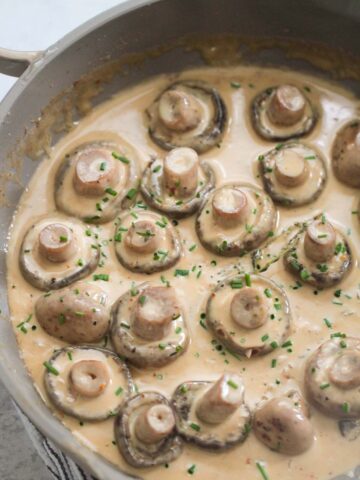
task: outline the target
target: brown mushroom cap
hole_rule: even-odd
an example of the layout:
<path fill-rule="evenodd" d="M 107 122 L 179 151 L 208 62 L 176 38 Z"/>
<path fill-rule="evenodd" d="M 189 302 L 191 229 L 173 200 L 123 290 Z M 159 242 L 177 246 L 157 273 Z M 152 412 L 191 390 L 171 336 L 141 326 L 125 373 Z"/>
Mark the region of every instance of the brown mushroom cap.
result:
<path fill-rule="evenodd" d="M 49 290 L 62 288 L 88 275 L 96 268 L 99 258 L 99 251 L 97 247 L 93 248 L 93 239 L 86 235 L 87 226 L 75 218 L 67 218 L 57 214 L 39 219 L 25 234 L 20 250 L 19 261 L 20 268 L 27 281 L 40 290 Z"/>
<path fill-rule="evenodd" d="M 257 438 L 271 449 L 283 454 L 292 455 L 298 455 L 305 452 L 312 446 L 314 439 L 314 430 L 306 409 L 303 408 L 303 401 L 299 401 L 300 394 L 294 395 L 292 393 L 280 397 L 274 398 L 264 403 L 257 408 L 254 414 L 253 425 L 253 429 Z"/>
<path fill-rule="evenodd" d="M 221 142 L 227 123 L 227 111 L 224 103 L 217 90 L 203 81 L 182 80 L 172 84 L 163 91 L 146 111 L 149 121 L 149 133 L 153 141 L 166 151 L 178 147 L 190 147 L 199 153 L 203 153 Z"/>
<path fill-rule="evenodd" d="M 56 351 L 48 361 L 44 376 L 44 381 L 47 393 L 52 403 L 63 412 L 80 420 L 91 421 L 100 421 L 117 414 L 123 404 L 133 391 L 133 385 L 130 373 L 125 363 L 113 352 L 101 348 L 86 346 L 68 347 Z"/>
<path fill-rule="evenodd" d="M 180 175 L 176 174 L 172 171 L 170 176 L 169 169 L 166 165 L 166 160 L 156 159 L 148 165 L 144 172 L 141 183 L 141 192 L 146 202 L 153 208 L 174 218 L 181 218 L 192 215 L 198 210 L 207 194 L 214 188 L 215 180 L 214 172 L 206 162 L 201 162 L 190 161 L 191 165 Z M 183 150 L 192 150 L 180 148 L 176 151 Z M 173 150 L 168 154 L 170 155 L 175 151 Z"/>
<path fill-rule="evenodd" d="M 338 131 L 332 149 L 332 163 L 335 174 L 340 181 L 352 187 L 359 188 L 360 186 L 360 121 L 356 120 L 349 123 L 344 126 Z"/>
<path fill-rule="evenodd" d="M 107 297 L 104 291 L 94 285 L 78 282 L 76 285 L 59 290 L 53 291 L 39 297 L 35 304 L 35 312 L 38 322 L 47 333 L 52 336 L 73 344 L 97 342 L 102 339 L 107 332 L 110 322 L 109 308 L 105 305 Z"/>
<path fill-rule="evenodd" d="M 314 127 L 317 121 L 318 115 L 314 107 L 306 96 L 296 86 L 290 85 L 281 85 L 268 88 L 264 91 L 258 94 L 254 99 L 251 106 L 251 118 L 253 127 L 258 134 L 267 140 L 277 141 L 281 141 L 304 136 L 310 132 Z"/>
<path fill-rule="evenodd" d="M 251 417 L 250 412 L 243 399 L 243 387 L 238 378 L 234 377 L 238 383 L 232 382 L 230 374 L 225 374 L 216 383 L 205 381 L 189 381 L 178 386 L 173 395 L 172 402 L 175 412 L 177 431 L 185 440 L 207 450 L 222 451 L 233 447 L 245 441 L 250 430 Z M 205 421 L 197 415 L 199 411 L 204 413 L 201 403 L 203 401 L 217 411 L 209 412 Z M 234 389 L 235 399 L 233 402 L 232 394 L 227 393 L 230 389 Z M 227 391 L 219 393 L 219 387 Z M 229 381 L 233 386 L 227 385 Z M 238 387 L 239 392 L 235 391 Z"/>
<path fill-rule="evenodd" d="M 305 384 L 309 400 L 318 408 L 326 414 L 333 417 L 342 418 L 360 418 L 360 339 L 352 337 L 348 337 L 344 334 L 339 334 L 339 336 L 333 338 L 320 345 L 316 351 L 311 355 L 307 362 L 305 372 Z"/>
<path fill-rule="evenodd" d="M 256 248 L 271 234 L 276 225 L 277 216 L 275 208 L 269 196 L 259 189 L 247 184 L 231 184 L 222 186 L 209 194 L 197 216 L 196 223 L 196 230 L 200 240 L 204 247 L 213 252 L 223 256 L 237 256 L 242 255 Z M 225 203 L 230 203 L 232 208 L 226 208 Z"/>
<path fill-rule="evenodd" d="M 115 251 L 118 259 L 121 264 L 130 271 L 144 273 L 148 274 L 165 270 L 176 264 L 180 257 L 182 252 L 179 234 L 168 218 L 151 211 L 140 209 L 132 209 L 134 210 L 124 212 L 118 219 L 114 238 L 115 244 Z"/>
<path fill-rule="evenodd" d="M 324 214 L 321 219 L 315 219 L 302 231 L 293 239 L 291 246 L 284 255 L 284 263 L 286 268 L 303 282 L 307 283 L 318 288 L 328 288 L 340 282 L 350 270 L 352 263 L 352 252 L 344 234 L 329 221 Z"/>
<path fill-rule="evenodd" d="M 324 159 L 321 154 L 313 148 L 302 143 L 290 141 L 291 142 L 279 145 L 265 154 L 258 157 L 260 174 L 266 191 L 270 196 L 274 202 L 288 208 L 292 208 L 311 203 L 315 201 L 320 195 L 325 187 L 327 179 L 327 172 Z"/>
<path fill-rule="evenodd" d="M 167 399 L 159 393 L 150 391 L 140 393 L 127 400 L 125 404 L 123 405 L 115 423 L 115 438 L 120 452 L 128 463 L 133 466 L 143 468 L 170 463 L 180 456 L 183 448 L 181 439 L 176 433 L 173 427 L 173 416 L 172 409 Z M 145 434 L 151 432 L 152 441 Z M 153 418 L 149 420 L 149 412 Z"/>
<path fill-rule="evenodd" d="M 267 278 L 259 275 L 251 275 L 248 280 L 242 275 L 234 275 L 221 282 L 210 294 L 207 302 L 206 315 L 206 324 L 213 335 L 231 352 L 249 357 L 268 353 L 281 346 L 286 340 L 290 332 L 291 315 L 289 302 L 285 293 L 280 287 Z M 252 303 L 241 302 L 240 312 L 236 312 L 236 321 L 233 315 L 233 302 L 240 294 L 246 297 L 249 290 L 252 298 Z M 254 303 L 253 293 L 260 298 Z M 246 281 L 248 284 L 250 279 L 251 285 L 246 287 Z M 259 313 L 261 318 L 259 322 Z"/>
<path fill-rule="evenodd" d="M 123 294 L 112 307 L 112 319 L 111 336 L 116 352 L 134 365 L 141 368 L 153 368 L 166 365 L 174 361 L 186 351 L 189 343 L 189 335 L 181 307 L 178 303 L 175 292 L 169 287 L 150 286 L 149 284 L 143 284 Z M 157 312 L 161 309 L 160 318 L 157 318 Z M 163 289 L 168 289 L 169 293 L 165 293 Z M 157 305 L 156 299 L 161 300 Z"/>
<path fill-rule="evenodd" d="M 58 209 L 68 214 L 79 218 L 88 223 L 105 223 L 115 218 L 119 211 L 128 208 L 134 203 L 138 186 L 138 176 L 139 164 L 144 160 L 141 153 L 123 139 L 117 136 L 112 140 L 106 140 L 80 145 L 66 155 L 57 172 L 55 183 L 55 202 Z"/>

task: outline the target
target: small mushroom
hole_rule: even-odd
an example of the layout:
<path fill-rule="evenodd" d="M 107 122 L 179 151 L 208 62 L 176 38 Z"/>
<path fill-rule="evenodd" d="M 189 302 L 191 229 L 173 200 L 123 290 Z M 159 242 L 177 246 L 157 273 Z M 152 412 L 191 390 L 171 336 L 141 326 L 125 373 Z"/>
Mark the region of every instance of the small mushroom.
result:
<path fill-rule="evenodd" d="M 244 388 L 242 380 L 237 374 L 225 373 L 216 382 L 202 381 L 190 381 L 179 385 L 174 393 L 172 402 L 175 411 L 177 431 L 185 440 L 205 449 L 222 451 L 244 442 L 250 430 L 250 412 L 244 401 Z"/>
<path fill-rule="evenodd" d="M 118 217 L 114 239 L 115 243 L 115 251 L 118 259 L 123 266 L 131 271 L 149 274 L 165 270 L 176 264 L 180 257 L 182 252 L 180 240 L 177 230 L 170 222 L 167 218 L 151 211 L 133 209 L 135 210 L 125 212 Z"/>
<path fill-rule="evenodd" d="M 206 195 L 214 188 L 215 178 L 213 171 L 206 162 L 199 162 L 198 156 L 195 150 L 188 148 L 175 148 L 166 155 L 164 160 L 160 159 L 156 159 L 148 165 L 144 173 L 141 184 L 141 191 L 144 198 L 150 206 L 174 218 L 180 218 L 191 215 L 199 209 Z"/>
<path fill-rule="evenodd" d="M 125 363 L 114 353 L 104 349 L 86 346 L 69 347 L 56 351 L 50 359 L 44 364 L 46 368 L 44 378 L 45 387 L 51 402 L 63 412 L 78 419 L 86 421 L 100 421 L 117 414 L 123 404 L 133 391 L 133 385 L 130 373 Z"/>
<path fill-rule="evenodd" d="M 305 370 L 305 385 L 310 402 L 312 403 L 324 413 L 330 416 L 343 419 L 356 418 L 360 418 L 360 339 L 352 337 L 347 337 L 344 333 L 333 334 L 333 338 L 320 345 L 316 351 L 311 355 L 307 362 Z"/>
<path fill-rule="evenodd" d="M 285 267 L 302 281 L 318 288 L 327 288 L 339 283 L 343 279 L 350 269 L 352 264 L 352 253 L 349 245 L 344 235 L 323 215 L 320 219 L 315 219 L 292 241 L 292 245 L 284 255 L 284 261 Z"/>
<path fill-rule="evenodd" d="M 284 291 L 268 278 L 257 275 L 239 275 L 229 277 L 220 283 L 210 294 L 207 302 L 206 315 L 206 325 L 214 336 L 230 351 L 236 354 L 244 355 L 249 358 L 253 356 L 266 354 L 283 345 L 290 333 L 291 314 L 289 302 Z"/>
<path fill-rule="evenodd" d="M 143 392 L 129 399 L 122 407 L 120 413 L 115 422 L 115 437 L 120 452 L 128 463 L 135 467 L 143 468 L 166 464 L 170 463 L 180 456 L 183 448 L 181 438 L 177 435 L 174 427 L 175 423 L 173 410 L 167 399 L 159 393 L 147 391 L 149 392 Z"/>
<path fill-rule="evenodd" d="M 149 133 L 153 141 L 166 151 L 178 147 L 190 147 L 199 153 L 203 153 L 220 143 L 224 134 L 227 123 L 227 112 L 224 102 L 216 89 L 203 81 L 182 80 L 168 86 L 155 100 L 146 112 L 149 123 Z"/>
<path fill-rule="evenodd" d="M 259 160 L 260 172 L 265 189 L 272 199 L 276 203 L 289 208 L 296 207 L 314 202 L 321 194 L 326 184 L 327 174 L 324 160 L 313 148 L 297 142 L 290 142 L 276 147 L 264 155 L 259 156 Z"/>
<path fill-rule="evenodd" d="M 253 429 L 255 434 L 258 439 L 272 450 L 289 455 L 298 455 L 303 453 L 311 447 L 314 441 L 314 431 L 305 402 L 301 395 L 297 392 L 290 391 L 288 394 L 273 398 L 258 406 L 254 414 L 253 423 Z"/>
<path fill-rule="evenodd" d="M 336 136 L 332 149 L 332 163 L 335 175 L 342 182 L 352 187 L 360 188 L 360 121 L 356 120 L 348 123 L 339 130 Z"/>
<path fill-rule="evenodd" d="M 182 309 L 179 304 L 175 290 L 171 287 L 144 284 L 136 288 L 133 288 L 119 298 L 112 308 L 112 321 L 111 336 L 116 352 L 127 359 L 131 363 L 140 368 L 159 367 L 171 363 L 186 351 L 189 341 L 189 336 Z"/>
<path fill-rule="evenodd" d="M 300 89 L 295 86 L 283 84 L 278 86 L 268 88 L 256 96 L 252 102 L 251 111 L 251 119 L 255 130 L 259 135 L 267 140 L 277 141 L 281 141 L 304 136 L 310 132 L 314 127 L 318 119 L 318 115 L 315 109 L 308 99 Z"/>
<path fill-rule="evenodd" d="M 258 188 L 245 184 L 231 184 L 219 188 L 210 193 L 197 216 L 196 223 L 196 230 L 200 240 L 204 247 L 213 252 L 223 256 L 240 256 L 258 247 L 268 236 L 272 234 L 276 224 L 276 211 L 271 198 Z"/>
<path fill-rule="evenodd" d="M 113 219 L 121 209 L 125 209 L 132 205 L 137 192 L 138 182 L 138 165 L 141 161 L 141 156 L 134 148 L 122 139 L 114 141 L 100 141 L 93 143 L 87 143 L 79 146 L 66 155 L 57 172 L 55 183 L 55 202 L 58 209 L 68 214 L 79 218 L 88 223 L 105 223 Z"/>
<path fill-rule="evenodd" d="M 41 219 L 31 226 L 25 235 L 20 249 L 19 264 L 22 272 L 27 281 L 40 290 L 49 290 L 62 288 L 88 275 L 96 268 L 99 258 L 99 251 L 97 247 L 93 248 L 92 238 L 86 235 L 86 225 L 74 218 L 68 218 L 57 215 Z"/>
<path fill-rule="evenodd" d="M 38 322 L 47 333 L 52 336 L 73 344 L 99 342 L 105 335 L 109 327 L 110 321 L 109 311 L 106 305 L 107 295 L 99 287 L 82 282 L 78 282 L 76 285 L 52 292 L 47 293 L 39 297 L 35 304 L 35 312 Z"/>

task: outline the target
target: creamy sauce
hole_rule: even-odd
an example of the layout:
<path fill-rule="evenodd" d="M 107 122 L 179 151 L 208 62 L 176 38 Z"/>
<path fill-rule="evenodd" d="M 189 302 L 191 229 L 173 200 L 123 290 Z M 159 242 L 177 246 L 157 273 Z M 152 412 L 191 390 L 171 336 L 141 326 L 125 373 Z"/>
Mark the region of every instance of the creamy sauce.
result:
<path fill-rule="evenodd" d="M 209 333 L 199 323 L 210 289 L 225 272 L 232 272 L 237 259 L 223 258 L 209 253 L 201 246 L 194 229 L 194 216 L 178 222 L 185 253 L 175 268 L 191 270 L 188 277 L 174 277 L 174 268 L 162 273 L 176 289 L 184 308 L 191 337 L 191 343 L 186 353 L 168 366 L 155 371 L 131 370 L 139 390 L 156 390 L 169 397 L 180 383 L 190 380 L 215 380 L 225 370 L 243 374 L 246 402 L 252 409 L 264 394 L 275 395 L 290 381 L 296 381 L 302 388 L 304 361 L 312 351 L 336 330 L 353 336 L 360 335 L 359 281 L 360 277 L 357 263 L 339 287 L 343 290 L 340 298 L 334 297 L 334 288 L 315 294 L 313 288 L 306 286 L 294 290 L 295 279 L 283 269 L 282 260 L 276 263 L 264 274 L 284 286 L 289 297 L 293 316 L 291 352 L 282 347 L 263 357 L 241 360 L 217 350 Z M 281 83 L 290 83 L 306 89 L 308 97 L 320 108 L 321 118 L 316 128 L 305 140 L 323 153 L 329 173 L 329 181 L 320 198 L 310 206 L 287 210 L 279 207 L 280 229 L 323 211 L 340 225 L 353 247 L 360 244 L 358 217 L 351 212 L 357 210 L 358 196 L 356 191 L 340 184 L 333 176 L 329 162 L 331 145 L 337 129 L 359 113 L 359 105 L 351 95 L 332 84 L 297 73 L 248 67 L 187 71 L 179 77 L 206 80 L 218 88 L 228 108 L 229 124 L 221 146 L 200 156 L 214 167 L 218 185 L 237 181 L 262 186 L 257 172 L 257 157 L 275 146 L 254 135 L 249 118 L 250 100 L 264 88 Z M 35 217 L 51 213 L 55 210 L 54 198 L 54 175 L 64 155 L 78 145 L 99 139 L 96 132 L 108 131 L 112 135 L 119 135 L 149 158 L 153 154 L 165 155 L 149 139 L 143 113 L 157 95 L 174 77 L 161 76 L 123 92 L 94 110 L 51 150 L 49 158 L 44 160 L 22 198 L 13 225 L 8 257 L 8 286 L 11 317 L 23 359 L 41 397 L 52 408 L 43 385 L 44 361 L 48 360 L 54 350 L 66 344 L 45 334 L 33 316 L 28 323 L 27 334 L 15 327 L 33 313 L 35 300 L 42 294 L 25 281 L 18 268 L 19 249 L 25 232 L 34 222 Z M 316 437 L 313 447 L 301 456 L 291 457 L 271 452 L 251 434 L 245 443 L 226 453 L 216 454 L 186 445 L 183 454 L 167 468 L 161 467 L 144 471 L 133 469 L 126 464 L 114 444 L 113 419 L 98 423 L 85 422 L 81 427 L 78 421 L 58 411 L 54 412 L 78 439 L 123 470 L 151 480 L 180 479 L 189 477 L 187 470 L 191 465 L 196 464 L 194 477 L 213 480 L 226 473 L 227 480 L 243 478 L 254 480 L 261 478 L 255 462 L 263 462 L 270 479 L 324 480 L 355 467 L 360 457 L 360 438 L 350 443 L 340 435 L 336 421 L 311 408 Z M 100 237 L 103 251 L 107 257 L 96 272 L 110 274 L 110 282 L 97 282 L 108 294 L 111 303 L 131 287 L 132 282 L 159 281 L 160 273 L 146 276 L 129 272 L 118 263 L 112 243 L 115 225 L 111 222 L 95 229 Z M 245 257 L 238 260 L 247 271 L 250 265 Z M 334 330 L 329 330 L 324 321 L 324 317 L 331 321 Z M 240 82 L 241 88 L 231 88 L 231 82 Z M 272 358 L 277 358 L 277 367 L 271 368 Z M 193 251 L 188 250 L 193 244 L 197 245 Z M 92 282 L 92 276 L 84 280 Z"/>

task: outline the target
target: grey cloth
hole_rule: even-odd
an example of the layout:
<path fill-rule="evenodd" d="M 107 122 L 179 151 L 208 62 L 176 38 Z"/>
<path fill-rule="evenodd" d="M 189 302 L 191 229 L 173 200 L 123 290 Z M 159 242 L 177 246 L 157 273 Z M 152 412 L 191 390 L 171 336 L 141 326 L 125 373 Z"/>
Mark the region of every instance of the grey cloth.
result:
<path fill-rule="evenodd" d="M 34 446 L 48 469 L 53 479 L 60 480 L 96 480 L 95 478 L 87 473 L 68 457 L 64 454 L 49 440 L 45 438 L 42 434 L 22 412 L 19 407 L 15 404 L 15 407 L 28 435 L 32 439 Z"/>

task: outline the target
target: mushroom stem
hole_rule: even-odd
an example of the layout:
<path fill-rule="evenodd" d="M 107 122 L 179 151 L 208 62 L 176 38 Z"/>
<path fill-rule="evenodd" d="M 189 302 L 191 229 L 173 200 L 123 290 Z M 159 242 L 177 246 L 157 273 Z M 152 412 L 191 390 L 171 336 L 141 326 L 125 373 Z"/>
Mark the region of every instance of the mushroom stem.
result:
<path fill-rule="evenodd" d="M 54 263 L 60 263 L 69 260 L 74 254 L 76 250 L 76 242 L 70 229 L 65 225 L 58 223 L 54 223 L 46 226 L 40 231 L 38 240 L 39 242 L 39 252 L 41 256 Z"/>
<path fill-rule="evenodd" d="M 334 256 L 336 239 L 336 233 L 332 225 L 327 221 L 317 220 L 308 226 L 304 238 L 304 248 L 306 256 L 310 259 L 316 262 L 325 262 Z"/>
<path fill-rule="evenodd" d="M 212 204 L 215 221 L 225 228 L 230 228 L 235 226 L 240 223 L 244 223 L 249 213 L 249 209 L 248 200 L 246 194 L 242 191 L 231 188 L 221 188 L 213 196 Z"/>
<path fill-rule="evenodd" d="M 153 222 L 146 220 L 142 220 L 136 222 L 132 224 L 127 233 L 125 239 L 125 243 L 127 247 L 135 252 L 140 253 L 151 253 L 155 251 L 157 247 L 158 243 L 158 230 Z"/>
<path fill-rule="evenodd" d="M 119 180 L 119 170 L 118 165 L 108 150 L 103 148 L 88 148 L 78 153 L 75 163 L 75 167 L 73 181 L 74 188 L 80 195 L 91 196 L 99 196 L 104 194 L 106 188 L 117 184 Z"/>
<path fill-rule="evenodd" d="M 198 155 L 194 149 L 183 147 L 185 148 L 176 148 L 170 151 L 165 158 L 164 165 L 164 178 L 166 187 L 170 193 L 175 194 L 175 196 L 183 198 L 192 195 L 197 188 L 198 180 L 198 170 L 199 164 Z"/>
<path fill-rule="evenodd" d="M 75 363 L 72 367 L 69 374 L 69 379 L 72 391 L 81 396 L 91 398 L 97 397 L 104 392 L 110 380 L 110 375 L 104 363 L 98 360 L 82 360 Z"/>
<path fill-rule="evenodd" d="M 179 311 L 175 291 L 170 287 L 148 287 L 143 290 L 138 297 L 132 322 L 132 328 L 135 334 L 144 339 L 150 341 L 161 340 L 169 333 L 171 322 L 177 315 Z"/>
<path fill-rule="evenodd" d="M 263 293 L 256 288 L 252 287 L 243 287 L 240 291 L 235 294 L 232 300 L 230 309 L 231 311 L 231 319 L 239 326 L 248 329 L 255 329 L 265 324 L 267 320 L 267 315 L 269 307 Z"/>
<path fill-rule="evenodd" d="M 304 183 L 307 178 L 309 173 L 308 166 L 305 159 L 300 155 L 294 151 L 288 149 L 278 152 L 275 161 L 275 175 L 277 180 L 283 185 L 287 187 L 295 187 L 300 185 Z"/>
<path fill-rule="evenodd" d="M 271 98 L 267 114 L 271 122 L 277 125 L 286 126 L 290 126 L 295 124 L 300 121 L 305 111 L 306 102 L 304 96 L 297 87 L 290 85 L 281 85 L 276 89 Z"/>
<path fill-rule="evenodd" d="M 157 404 L 144 409 L 137 418 L 134 426 L 136 435 L 139 440 L 147 444 L 158 443 L 166 437 L 173 431 L 175 424 L 175 420 L 173 412 L 170 406 L 163 404 Z"/>
<path fill-rule="evenodd" d="M 235 374 L 223 374 L 203 395 L 196 408 L 196 415 L 204 422 L 212 424 L 218 424 L 224 421 L 237 410 L 238 407 L 243 403 L 244 391 L 243 383 L 241 377 Z"/>
<path fill-rule="evenodd" d="M 329 370 L 329 377 L 332 383 L 334 383 L 337 387 L 341 389 L 346 390 L 357 388 L 360 386 L 360 352 L 356 351 L 350 351 L 344 353 L 336 358 L 334 362 Z"/>
<path fill-rule="evenodd" d="M 195 128 L 201 122 L 201 109 L 199 103 L 193 95 L 177 90 L 168 90 L 162 94 L 159 103 L 159 116 L 161 121 L 168 129 L 180 132 L 186 132 Z"/>

